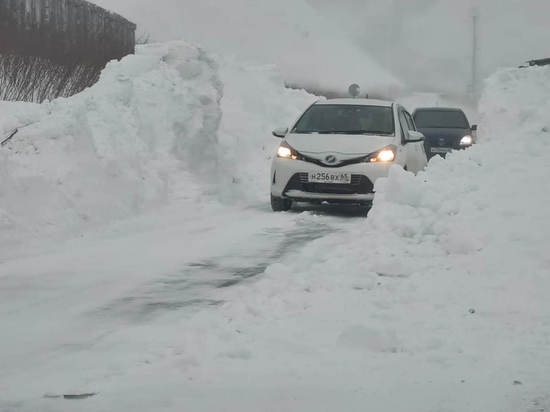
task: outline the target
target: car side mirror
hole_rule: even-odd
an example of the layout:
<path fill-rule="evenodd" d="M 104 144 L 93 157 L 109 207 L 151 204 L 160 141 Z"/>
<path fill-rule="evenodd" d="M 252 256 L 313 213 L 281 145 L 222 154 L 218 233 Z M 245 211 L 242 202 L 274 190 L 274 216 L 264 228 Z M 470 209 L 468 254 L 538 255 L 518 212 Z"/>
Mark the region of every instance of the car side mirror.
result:
<path fill-rule="evenodd" d="M 287 134 L 288 132 L 288 128 L 279 128 L 277 129 L 276 129 L 272 132 L 273 136 L 280 138 L 284 138 Z"/>
<path fill-rule="evenodd" d="M 409 133 L 409 137 L 406 141 L 406 143 L 411 143 L 424 141 L 425 140 L 425 136 L 421 133 L 417 131 L 414 131 L 410 130 Z"/>
<path fill-rule="evenodd" d="M 474 124 L 475 125 L 471 125 L 471 131 L 477 131 L 478 129 L 478 125 Z"/>

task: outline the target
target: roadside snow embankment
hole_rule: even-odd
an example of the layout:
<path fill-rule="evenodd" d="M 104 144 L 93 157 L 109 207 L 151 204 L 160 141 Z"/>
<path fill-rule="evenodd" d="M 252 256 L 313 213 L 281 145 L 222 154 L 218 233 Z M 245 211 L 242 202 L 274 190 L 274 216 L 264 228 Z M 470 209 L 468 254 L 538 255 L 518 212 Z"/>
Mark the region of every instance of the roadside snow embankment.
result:
<path fill-rule="evenodd" d="M 241 410 L 257 410 L 274 401 L 280 409 L 299 410 L 363 410 L 414 411 L 524 411 L 548 409 L 550 313 L 548 294 L 550 287 L 550 221 L 547 209 L 550 202 L 550 192 L 545 190 L 550 172 L 549 154 L 550 69 L 504 70 L 490 78 L 481 104 L 482 128 L 479 144 L 465 151 L 453 153 L 445 160 L 435 157 L 426 171 L 415 176 L 396 168 L 377 187 L 376 201 L 368 219 L 354 228 L 316 240 L 278 264 L 271 265 L 260 280 L 219 292 L 225 302 L 221 309 L 205 310 L 178 327 L 198 331 L 196 347 L 189 345 L 184 356 L 196 363 L 184 372 L 194 383 L 186 389 L 195 395 L 196 407 L 215 397 L 217 406 L 227 403 Z M 222 389 L 227 382 L 239 382 L 249 395 L 245 401 L 223 390 L 201 395 L 201 385 Z M 269 388 L 282 388 L 275 396 Z"/>
<path fill-rule="evenodd" d="M 224 201 L 237 202 L 241 200 L 267 205 L 270 193 L 269 179 L 271 160 L 281 140 L 271 136 L 271 131 L 278 127 L 287 127 L 295 120 L 299 114 L 318 98 L 302 90 L 294 90 L 283 87 L 284 82 L 278 71 L 272 66 L 265 66 L 244 65 L 232 59 L 218 57 L 219 75 L 224 87 L 224 95 L 221 101 L 222 116 L 218 136 L 219 166 L 222 171 L 218 180 L 218 193 Z"/>
<path fill-rule="evenodd" d="M 54 233 L 73 229 L 77 234 L 82 228 L 129 216 L 166 199 L 175 176 L 182 178 L 178 159 L 186 157 L 188 146 L 195 145 L 204 147 L 214 138 L 221 113 L 218 104 L 222 91 L 216 80 L 216 66 L 197 48 L 175 43 L 141 49 L 139 54 L 108 65 L 97 84 L 78 95 L 39 105 L 2 103 L 3 130 L 20 126 L 20 132 L 0 152 L 0 207 L 3 211 L 2 232 L 13 228 L 13 235 Z M 190 178 L 189 193 L 196 189 Z"/>
<path fill-rule="evenodd" d="M 415 177 L 394 168 L 391 177 L 379 186 L 371 221 L 372 226 L 380 230 L 395 232 L 407 238 L 424 243 L 431 242 L 446 254 L 495 253 L 514 259 L 527 248 L 533 252 L 548 244 L 550 224 L 547 213 L 547 205 L 550 200 L 550 193 L 543 189 L 550 172 L 548 153 L 550 146 L 550 71 L 547 67 L 523 70 L 502 70 L 488 80 L 480 105 L 481 124 L 480 143 L 467 151 L 454 153 L 445 161 L 436 156 L 426 172 Z M 529 264 L 532 259 L 519 259 L 522 265 Z"/>
<path fill-rule="evenodd" d="M 241 62 L 224 62 L 183 41 L 140 47 L 137 54 L 109 64 L 96 85 L 75 96 L 38 105 L 1 102 L 0 107 L 0 137 L 18 126 L 20 132 L 0 150 L 0 244 L 46 235 L 75 235 L 104 223 L 125 218 L 177 198 L 189 201 L 190 205 L 223 193 L 223 200 L 267 198 L 268 183 L 266 165 L 278 142 L 267 132 L 277 126 L 288 124 L 298 111 L 315 98 L 305 92 L 287 90 L 273 68 L 248 66 Z"/>

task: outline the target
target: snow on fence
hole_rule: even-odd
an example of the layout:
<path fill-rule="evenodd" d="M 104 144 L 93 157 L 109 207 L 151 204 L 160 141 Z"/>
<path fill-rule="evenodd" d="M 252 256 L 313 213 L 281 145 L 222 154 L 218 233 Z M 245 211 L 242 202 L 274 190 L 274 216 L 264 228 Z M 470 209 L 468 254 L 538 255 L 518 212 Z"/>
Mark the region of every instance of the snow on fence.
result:
<path fill-rule="evenodd" d="M 109 60 L 118 59 L 135 51 L 135 25 L 122 17 L 83 0 L 0 0 L 0 99 L 9 100 L 44 101 L 44 99 L 74 94 L 93 84 L 97 79 L 101 70 Z"/>

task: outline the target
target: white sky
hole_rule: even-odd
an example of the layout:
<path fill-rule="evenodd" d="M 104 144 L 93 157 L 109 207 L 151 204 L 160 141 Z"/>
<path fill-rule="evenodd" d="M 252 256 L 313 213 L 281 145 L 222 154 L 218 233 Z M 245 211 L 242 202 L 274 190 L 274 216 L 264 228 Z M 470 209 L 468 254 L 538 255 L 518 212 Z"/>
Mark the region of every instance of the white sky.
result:
<path fill-rule="evenodd" d="M 344 28 L 368 51 L 407 82 L 425 89 L 433 88 L 459 92 L 465 89 L 471 78 L 472 34 L 472 16 L 475 9 L 479 17 L 479 77 L 484 78 L 500 67 L 516 66 L 531 58 L 550 57 L 550 1 L 546 0 L 343 0 L 336 2 L 329 0 L 310 0 L 318 5 Z"/>
<path fill-rule="evenodd" d="M 278 65 L 286 82 L 306 87 L 345 91 L 351 83 L 356 82 L 372 93 L 376 91 L 383 93 L 398 86 L 399 82 L 388 72 L 380 67 L 359 44 L 335 26 L 318 10 L 313 7 L 305 0 L 282 0 L 272 1 L 250 0 L 164 0 L 96 0 L 98 4 L 120 13 L 139 24 L 140 30 L 150 32 L 154 40 L 182 39 L 202 46 L 209 51 L 236 57 L 246 61 Z"/>
<path fill-rule="evenodd" d="M 393 83 L 373 66 L 372 59 L 389 70 L 408 87 L 415 90 L 462 93 L 467 90 L 471 77 L 472 29 L 472 9 L 476 8 L 480 17 L 479 34 L 479 77 L 484 78 L 499 67 L 519 65 L 527 59 L 550 56 L 550 0 L 273 0 L 94 0 L 97 4 L 120 13 L 138 23 L 140 32 L 147 31 L 155 41 L 182 38 L 202 45 L 208 49 L 280 66 L 288 80 L 306 82 L 340 88 L 352 82 L 369 83 L 369 88 Z"/>

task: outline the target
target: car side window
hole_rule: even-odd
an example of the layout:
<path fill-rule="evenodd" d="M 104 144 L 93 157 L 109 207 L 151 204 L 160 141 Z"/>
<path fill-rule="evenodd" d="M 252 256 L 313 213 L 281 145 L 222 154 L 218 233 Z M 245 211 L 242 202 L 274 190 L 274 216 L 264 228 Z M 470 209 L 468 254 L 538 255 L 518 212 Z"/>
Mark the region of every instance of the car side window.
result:
<path fill-rule="evenodd" d="M 405 110 L 404 114 L 408 125 L 409 130 L 417 131 L 415 130 L 417 130 L 414 122 L 411 115 L 407 112 Z"/>
<path fill-rule="evenodd" d="M 399 112 L 399 119 L 401 127 L 403 138 L 405 140 L 409 139 L 409 128 L 404 112 L 404 110 L 400 109 Z"/>

